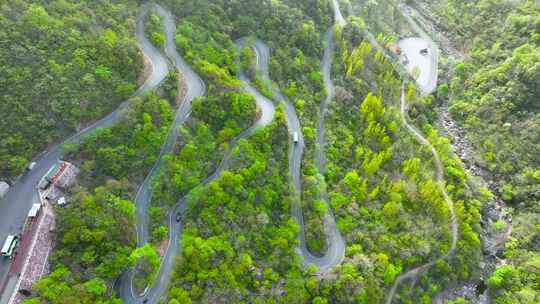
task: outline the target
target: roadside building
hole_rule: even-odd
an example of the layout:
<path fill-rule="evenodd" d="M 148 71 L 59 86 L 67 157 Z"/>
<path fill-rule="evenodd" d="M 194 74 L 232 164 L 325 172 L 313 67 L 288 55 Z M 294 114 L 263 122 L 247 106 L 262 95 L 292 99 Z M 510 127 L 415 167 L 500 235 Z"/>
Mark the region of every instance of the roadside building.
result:
<path fill-rule="evenodd" d="M 77 175 L 79 170 L 72 164 L 68 162 L 63 161 L 59 161 L 51 168 L 44 178 L 48 182 L 62 189 L 65 189 L 69 187 L 74 184 L 76 175 Z"/>
<path fill-rule="evenodd" d="M 79 169 L 71 163 L 63 161 L 58 161 L 43 177 L 39 185 L 39 192 L 42 199 L 49 203 L 57 203 L 63 206 L 66 202 L 65 195 L 65 191 L 74 184 L 76 183 L 76 179 Z"/>
<path fill-rule="evenodd" d="M 17 281 L 14 289 L 8 304 L 17 304 L 31 295 L 32 287 L 37 281 L 45 275 L 50 272 L 50 264 L 48 259 L 53 247 L 54 241 L 54 235 L 52 232 L 55 228 L 55 215 L 50 205 L 41 206 L 41 205 L 33 207 L 29 213 L 29 217 L 25 228 L 25 232 L 22 236 L 21 244 L 17 250 L 21 253 L 16 256 L 10 270 L 11 274 L 17 277 Z M 30 216 L 35 214 L 35 218 L 31 219 Z"/>
<path fill-rule="evenodd" d="M 0 181 L 0 199 L 3 198 L 8 191 L 10 187 L 6 182 L 2 181 Z"/>

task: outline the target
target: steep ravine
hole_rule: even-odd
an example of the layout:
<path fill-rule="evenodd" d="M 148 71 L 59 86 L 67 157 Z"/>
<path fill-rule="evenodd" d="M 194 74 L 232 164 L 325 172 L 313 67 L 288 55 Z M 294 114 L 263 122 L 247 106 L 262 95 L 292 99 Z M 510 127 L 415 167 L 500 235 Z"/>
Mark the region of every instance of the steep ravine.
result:
<path fill-rule="evenodd" d="M 493 194 L 493 198 L 483 206 L 481 212 L 482 216 L 480 237 L 482 245 L 482 251 L 483 259 L 480 265 L 481 271 L 481 281 L 467 281 L 442 291 L 435 299 L 435 303 L 443 303 L 449 299 L 464 297 L 473 302 L 483 304 L 490 303 L 489 293 L 486 287 L 485 282 L 496 268 L 506 262 L 504 258 L 504 246 L 512 230 L 512 219 L 509 209 L 501 198 L 499 188 L 489 171 L 480 164 L 481 162 L 473 145 L 468 141 L 466 131 L 460 128 L 449 112 L 448 105 L 446 104 L 439 108 L 439 113 L 437 125 L 438 129 L 451 140 L 452 148 L 462 161 L 466 170 L 469 174 L 469 181 L 475 189 L 485 187 Z M 432 17 L 426 15 L 427 9 L 421 5 L 413 7 L 401 2 L 399 8 L 408 21 L 418 29 L 422 29 L 424 35 L 437 40 L 446 55 L 462 60 L 466 58 L 464 54 L 456 48 L 454 44 L 434 21 Z M 499 221 L 505 221 L 505 228 L 499 231 L 493 230 L 493 224 Z"/>
<path fill-rule="evenodd" d="M 493 196 L 491 200 L 482 207 L 481 211 L 482 217 L 481 224 L 482 230 L 480 236 L 482 247 L 483 262 L 479 265 L 482 271 L 480 281 L 468 281 L 458 284 L 447 289 L 438 294 L 434 300 L 435 303 L 444 303 L 448 300 L 463 297 L 474 303 L 485 304 L 490 303 L 490 298 L 485 282 L 497 267 L 506 263 L 504 256 L 504 247 L 506 242 L 512 231 L 512 217 L 507 206 L 500 197 L 497 185 L 490 178 L 490 173 L 479 165 L 474 148 L 467 139 L 465 131 L 453 120 L 447 106 L 445 105 L 439 108 L 438 128 L 447 137 L 451 140 L 451 145 L 454 152 L 460 157 L 469 176 L 469 181 L 475 189 L 482 187 L 489 189 Z M 505 221 L 505 228 L 498 231 L 493 228 L 493 224 L 499 221 Z"/>

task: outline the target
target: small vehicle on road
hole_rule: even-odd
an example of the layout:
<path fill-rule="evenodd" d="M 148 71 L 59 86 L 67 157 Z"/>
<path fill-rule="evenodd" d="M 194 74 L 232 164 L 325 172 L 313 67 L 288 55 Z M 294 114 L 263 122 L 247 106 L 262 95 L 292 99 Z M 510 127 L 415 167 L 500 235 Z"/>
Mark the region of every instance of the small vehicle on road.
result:
<path fill-rule="evenodd" d="M 32 162 L 28 165 L 27 170 L 29 171 L 33 170 L 36 165 L 36 162 Z"/>
<path fill-rule="evenodd" d="M 421 55 L 426 56 L 428 53 L 428 48 L 423 48 L 425 49 L 421 49 L 420 52 Z"/>
<path fill-rule="evenodd" d="M 180 222 L 181 218 L 181 213 L 179 212 L 177 213 L 176 214 L 176 218 L 175 218 L 177 223 Z"/>
<path fill-rule="evenodd" d="M 299 142 L 299 136 L 298 132 L 294 132 L 293 135 L 293 141 L 295 144 Z"/>

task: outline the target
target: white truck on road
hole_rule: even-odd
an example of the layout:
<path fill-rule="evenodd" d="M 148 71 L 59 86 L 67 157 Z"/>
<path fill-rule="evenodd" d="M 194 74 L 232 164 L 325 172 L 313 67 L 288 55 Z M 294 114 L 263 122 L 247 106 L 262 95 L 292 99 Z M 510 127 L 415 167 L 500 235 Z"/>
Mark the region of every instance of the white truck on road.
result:
<path fill-rule="evenodd" d="M 293 141 L 294 143 L 298 143 L 299 141 L 299 136 L 298 132 L 293 132 Z"/>
<path fill-rule="evenodd" d="M 10 187 L 6 182 L 2 181 L 0 181 L 0 199 L 4 197 L 8 191 Z"/>
<path fill-rule="evenodd" d="M 33 170 L 35 167 L 37 163 L 36 162 L 32 162 L 28 165 L 27 170 L 29 171 Z"/>

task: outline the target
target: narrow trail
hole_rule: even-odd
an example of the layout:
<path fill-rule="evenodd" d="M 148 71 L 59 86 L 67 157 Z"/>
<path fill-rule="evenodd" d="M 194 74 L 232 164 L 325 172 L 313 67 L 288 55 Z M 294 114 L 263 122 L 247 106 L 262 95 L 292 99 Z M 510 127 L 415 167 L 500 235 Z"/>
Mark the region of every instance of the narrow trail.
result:
<path fill-rule="evenodd" d="M 452 236 L 452 241 L 450 249 L 443 255 L 427 263 L 408 270 L 397 277 L 387 296 L 386 304 L 391 304 L 397 290 L 398 286 L 408 279 L 413 279 L 417 277 L 440 261 L 446 259 L 455 253 L 457 247 L 458 235 L 458 224 L 454 207 L 454 203 L 447 193 L 445 187 L 444 168 L 439 155 L 434 146 L 413 126 L 407 121 L 407 110 L 405 94 L 405 83 L 404 83 L 401 90 L 401 99 L 400 112 L 403 125 L 408 129 L 410 133 L 414 135 L 421 144 L 429 147 L 435 160 L 436 168 L 436 179 L 438 187 L 441 192 L 450 212 L 450 225 Z"/>
<path fill-rule="evenodd" d="M 453 202 L 445 190 L 444 167 L 441 161 L 438 153 L 432 144 L 415 127 L 408 123 L 407 118 L 407 110 L 405 94 L 405 82 L 402 87 L 400 108 L 401 118 L 403 123 L 409 131 L 422 144 L 430 148 L 436 163 L 436 178 L 437 184 L 450 211 L 450 225 L 452 236 L 452 241 L 450 249 L 443 255 L 427 263 L 411 269 L 399 275 L 390 289 L 387 295 L 386 304 L 391 304 L 393 300 L 398 287 L 406 280 L 414 279 L 434 265 L 439 261 L 446 259 L 454 254 L 456 250 L 458 238 L 458 225 Z M 420 84 L 414 80 L 416 85 L 423 94 L 429 94 L 435 90 L 437 81 L 438 51 L 438 47 L 429 37 L 417 24 L 412 24 L 413 28 L 419 31 L 420 35 L 426 40 L 431 50 L 430 55 L 431 64 L 430 81 L 425 84 Z M 371 44 L 391 62 L 395 62 L 385 48 L 381 46 L 367 27 L 364 30 L 364 35 Z M 405 67 L 398 63 L 393 65 L 397 73 L 404 79 L 410 79 Z M 411 18 L 407 18 L 408 22 L 412 22 Z M 353 13 L 351 8 L 349 13 Z"/>
<path fill-rule="evenodd" d="M 247 78 L 241 70 L 238 76 L 244 90 L 255 98 L 257 108 L 261 111 L 261 115 L 253 125 L 231 140 L 222 160 L 213 174 L 209 176 L 176 203 L 169 213 L 169 242 L 154 284 L 146 289 L 142 295 L 136 295 L 133 289 L 133 279 L 134 273 L 133 269 L 126 271 L 120 278 L 118 284 L 119 293 L 124 303 L 157 303 L 163 299 L 170 282 L 171 273 L 174 265 L 175 257 L 180 254 L 180 242 L 182 231 L 182 222 L 176 222 L 176 215 L 185 213 L 186 202 L 196 189 L 200 188 L 217 179 L 223 171 L 227 169 L 232 157 L 232 151 L 240 140 L 247 138 L 253 134 L 256 130 L 267 125 L 272 122 L 275 110 L 271 101 L 264 97 L 247 81 Z M 178 137 L 178 127 L 186 120 L 190 113 L 192 99 L 205 94 L 205 86 L 202 80 L 189 66 L 177 52 L 174 38 L 175 30 L 175 20 L 171 13 L 165 8 L 156 4 L 153 9 L 164 18 L 165 43 L 165 51 L 167 55 L 182 74 L 187 85 L 187 91 L 183 101 L 176 114 L 175 120 L 167 138 L 163 145 L 157 162 L 140 189 L 136 199 L 138 222 L 137 228 L 138 236 L 138 245 L 143 246 L 147 240 L 147 212 L 151 196 L 150 182 L 153 176 L 159 169 L 164 155 L 171 152 Z"/>

